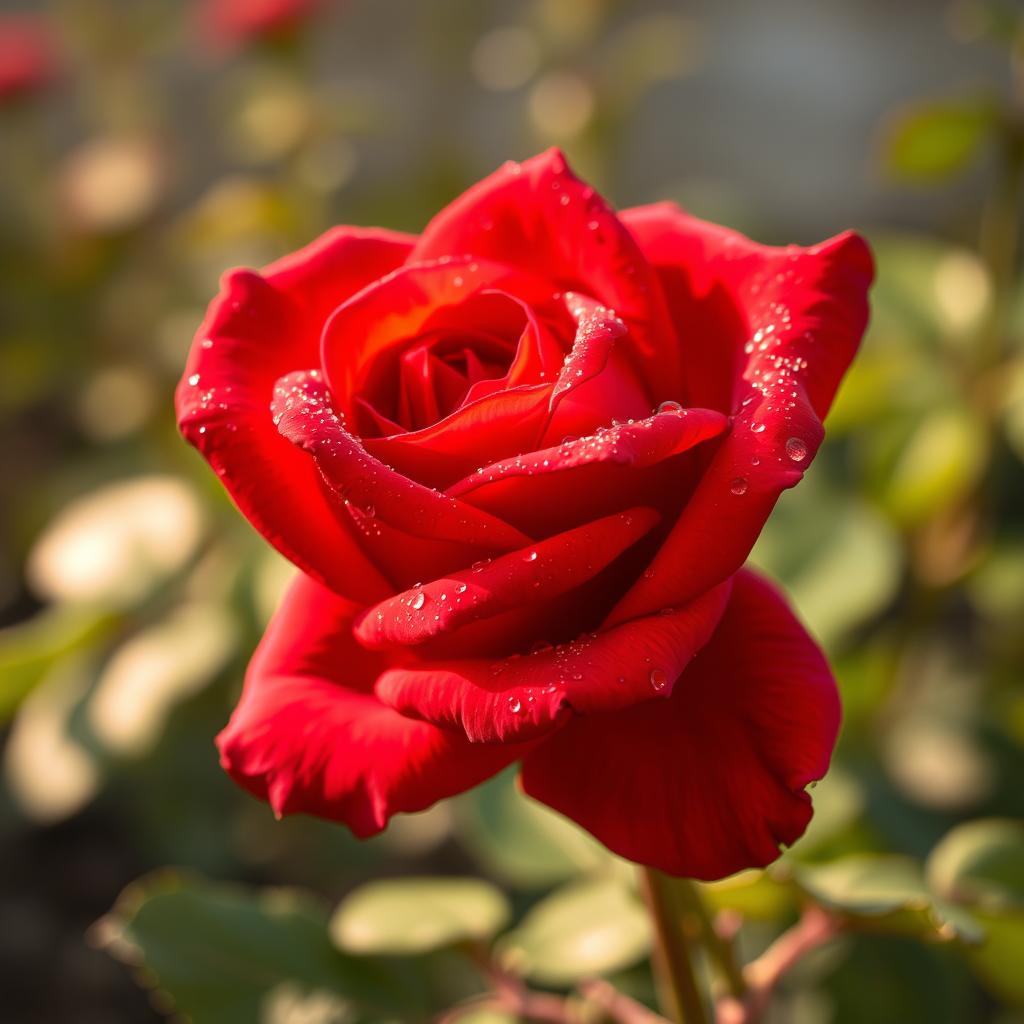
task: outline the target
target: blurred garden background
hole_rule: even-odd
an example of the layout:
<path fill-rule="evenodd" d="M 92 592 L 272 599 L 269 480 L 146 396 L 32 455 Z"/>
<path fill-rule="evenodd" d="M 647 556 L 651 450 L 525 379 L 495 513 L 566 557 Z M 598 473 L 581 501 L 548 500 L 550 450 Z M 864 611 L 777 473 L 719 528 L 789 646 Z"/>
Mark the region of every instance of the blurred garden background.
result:
<path fill-rule="evenodd" d="M 422 1019 L 484 986 L 453 940 L 502 932 L 492 956 L 535 988 L 566 991 L 593 973 L 650 1002 L 649 929 L 628 869 L 563 819 L 518 795 L 509 774 L 358 844 L 339 826 L 274 816 L 220 773 L 213 744 L 289 571 L 231 507 L 215 477 L 175 433 L 171 396 L 193 334 L 225 268 L 270 262 L 338 222 L 419 230 L 435 210 L 502 162 L 554 145 L 618 207 L 668 199 L 769 243 L 812 243 L 852 226 L 867 235 L 879 260 L 871 329 L 827 424 L 828 440 L 804 484 L 783 497 L 754 558 L 782 580 L 833 660 L 845 702 L 845 727 L 831 774 L 815 791 L 816 821 L 777 868 L 704 888 L 707 901 L 737 927 L 740 953 L 754 956 L 814 898 L 843 918 L 843 934 L 786 976 L 768 1020 L 798 1024 L 1024 1022 L 1024 306 L 1018 249 L 1024 163 L 1024 4 L 990 0 L 772 0 L 323 0 L 319 3 L 210 0 L 0 1 L 0 627 L 0 1019 L 18 1024 L 160 1021 L 176 1005 L 203 1022 L 290 1024 Z M 337 901 L 368 880 L 411 875 L 469 875 L 497 887 L 468 890 L 421 935 L 388 934 L 388 914 L 367 897 L 326 923 Z M 402 993 L 409 1004 L 361 1017 L 349 1004 L 347 986 Z M 459 1020 L 515 1021 L 515 1016 L 466 1012 Z M 353 955 L 384 954 L 363 970 Z"/>

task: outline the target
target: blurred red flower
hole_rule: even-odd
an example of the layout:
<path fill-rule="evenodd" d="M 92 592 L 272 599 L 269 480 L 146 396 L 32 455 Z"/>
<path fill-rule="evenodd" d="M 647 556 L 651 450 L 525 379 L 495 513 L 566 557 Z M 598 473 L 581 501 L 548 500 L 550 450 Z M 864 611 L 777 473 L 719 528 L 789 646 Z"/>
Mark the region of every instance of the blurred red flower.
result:
<path fill-rule="evenodd" d="M 232 271 L 198 332 L 178 394 L 179 422 L 257 529 L 301 569 L 251 663 L 240 705 L 219 740 L 224 768 L 279 813 L 305 812 L 345 821 L 361 837 L 380 831 L 394 812 L 420 810 L 520 760 L 525 791 L 581 823 L 615 852 L 672 873 L 708 879 L 767 863 L 803 833 L 813 811 L 805 787 L 827 770 L 839 723 L 838 696 L 827 662 L 774 588 L 742 566 L 780 492 L 800 481 L 822 438 L 821 422 L 865 329 L 872 260 L 863 240 L 848 233 L 811 248 L 770 248 L 661 204 L 616 213 L 553 152 L 501 169 L 440 212 L 419 237 L 343 227 L 262 271 Z"/>
<path fill-rule="evenodd" d="M 215 44 L 222 46 L 235 46 L 251 41 L 278 37 L 292 33 L 306 23 L 323 4 L 323 0 L 201 0 L 201 20 L 206 33 Z"/>
<path fill-rule="evenodd" d="M 43 18 L 25 14 L 0 16 L 0 102 L 26 96 L 41 91 L 55 79 L 59 65 L 56 45 L 49 25 Z"/>

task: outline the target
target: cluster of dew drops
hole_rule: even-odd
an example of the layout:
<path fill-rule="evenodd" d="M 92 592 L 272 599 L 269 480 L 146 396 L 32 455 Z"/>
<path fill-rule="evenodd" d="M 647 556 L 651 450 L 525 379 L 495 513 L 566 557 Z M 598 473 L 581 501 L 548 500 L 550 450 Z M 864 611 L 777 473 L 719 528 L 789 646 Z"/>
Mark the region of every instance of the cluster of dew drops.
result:
<path fill-rule="evenodd" d="M 751 392 L 741 401 L 741 410 L 750 405 L 759 394 L 761 402 L 767 401 L 764 412 L 771 413 L 779 411 L 787 421 L 800 396 L 799 378 L 809 364 L 803 356 L 784 350 L 784 340 L 793 319 L 787 305 L 775 301 L 767 309 L 772 321 L 757 329 L 744 346 L 744 354 L 755 357 L 750 377 Z M 796 465 L 803 463 L 808 455 L 808 444 L 799 436 L 791 436 L 783 443 L 783 456 Z M 743 496 L 750 486 L 745 476 L 738 476 L 731 481 L 730 490 L 733 495 Z M 775 282 L 781 285 L 796 279 L 793 271 L 782 271 L 775 276 Z M 749 422 L 750 432 L 761 435 L 767 429 L 764 422 L 754 419 Z M 751 458 L 751 466 L 756 467 L 762 463 L 760 457 L 756 455 Z M 799 259 L 799 252 L 794 250 L 789 259 L 795 262 Z M 813 339 L 813 332 L 805 332 L 803 336 L 808 342 Z M 751 290 L 754 295 L 761 289 L 756 283 Z"/>

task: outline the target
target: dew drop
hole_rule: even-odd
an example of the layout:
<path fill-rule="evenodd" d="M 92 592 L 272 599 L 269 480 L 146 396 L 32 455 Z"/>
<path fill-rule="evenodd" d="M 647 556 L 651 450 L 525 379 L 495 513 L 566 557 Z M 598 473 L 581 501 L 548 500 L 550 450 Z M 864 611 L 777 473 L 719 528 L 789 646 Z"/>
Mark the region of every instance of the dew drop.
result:
<path fill-rule="evenodd" d="M 476 573 L 480 572 L 490 564 L 491 559 L 482 559 L 471 564 L 471 570 Z"/>
<path fill-rule="evenodd" d="M 467 585 L 464 583 L 460 583 L 455 587 L 455 591 L 458 595 L 464 593 L 467 589 Z"/>
<path fill-rule="evenodd" d="M 758 434 L 764 432 L 765 428 L 765 424 L 755 421 L 751 423 L 750 429 L 753 433 Z"/>
<path fill-rule="evenodd" d="M 411 599 L 409 606 L 414 610 L 418 610 L 422 609 L 425 603 L 425 595 L 423 592 L 419 592 Z"/>
<path fill-rule="evenodd" d="M 785 451 L 787 456 L 794 462 L 801 462 L 807 457 L 808 451 L 805 442 L 799 438 L 795 437 L 790 437 L 785 444 Z"/>
<path fill-rule="evenodd" d="M 523 555 L 523 561 L 529 563 L 536 562 L 538 555 L 536 550 L 531 550 Z"/>
<path fill-rule="evenodd" d="M 514 714 L 518 714 L 520 711 L 522 706 L 520 700 L 513 696 L 508 697 L 508 704 L 510 711 Z"/>
<path fill-rule="evenodd" d="M 201 341 L 201 348 L 205 350 L 212 349 L 214 343 L 212 339 L 206 338 Z"/>
<path fill-rule="evenodd" d="M 650 683 L 655 692 L 662 693 L 668 685 L 668 679 L 664 671 L 659 669 L 655 669 L 650 672 L 649 678 Z"/>
<path fill-rule="evenodd" d="M 667 400 L 660 403 L 655 412 L 659 414 L 668 413 L 678 413 L 683 411 L 683 407 L 679 402 L 672 400 Z"/>
<path fill-rule="evenodd" d="M 197 372 L 188 377 L 188 381 L 189 385 L 193 386 L 197 386 L 200 381 L 200 376 Z"/>
<path fill-rule="evenodd" d="M 733 479 L 730 485 L 730 490 L 733 495 L 741 496 L 746 493 L 748 487 L 748 483 L 746 479 L 742 477 L 738 477 Z"/>

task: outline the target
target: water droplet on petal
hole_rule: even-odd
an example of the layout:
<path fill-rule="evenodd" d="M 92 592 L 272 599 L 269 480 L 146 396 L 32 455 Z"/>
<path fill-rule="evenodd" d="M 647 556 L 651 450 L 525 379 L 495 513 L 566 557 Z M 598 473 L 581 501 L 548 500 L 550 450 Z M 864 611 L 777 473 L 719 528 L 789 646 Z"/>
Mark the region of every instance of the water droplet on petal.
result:
<path fill-rule="evenodd" d="M 197 372 L 188 377 L 188 381 L 189 385 L 193 386 L 197 386 L 200 381 L 200 376 Z"/>
<path fill-rule="evenodd" d="M 518 714 L 521 709 L 521 701 L 517 698 L 511 695 L 508 699 L 508 704 L 510 711 L 514 714 Z"/>
<path fill-rule="evenodd" d="M 746 493 L 748 486 L 746 478 L 738 477 L 733 479 L 730 485 L 730 490 L 733 495 L 740 496 Z"/>
<path fill-rule="evenodd" d="M 538 556 L 537 551 L 535 550 L 530 550 L 523 555 L 523 561 L 529 563 L 535 562 Z"/>
<path fill-rule="evenodd" d="M 679 402 L 672 400 L 667 400 L 660 403 L 656 410 L 656 414 L 675 413 L 683 412 L 683 407 Z"/>
<path fill-rule="evenodd" d="M 455 591 L 458 595 L 464 593 L 467 589 L 467 585 L 464 583 L 460 583 L 455 587 Z"/>
<path fill-rule="evenodd" d="M 413 597 L 409 603 L 409 606 L 414 610 L 419 610 L 423 608 L 426 599 L 424 592 L 419 592 Z"/>
<path fill-rule="evenodd" d="M 650 672 L 649 678 L 650 683 L 655 692 L 662 693 L 668 685 L 668 679 L 664 671 L 659 669 L 655 669 Z"/>
<path fill-rule="evenodd" d="M 471 570 L 478 573 L 488 566 L 492 559 L 483 559 L 473 563 L 471 566 Z"/>
<path fill-rule="evenodd" d="M 808 452 L 806 444 L 802 439 L 795 437 L 790 437 L 785 444 L 785 451 L 787 456 L 794 462 L 802 462 L 807 456 Z"/>
<path fill-rule="evenodd" d="M 762 433 L 765 429 L 765 424 L 754 421 L 751 424 L 750 428 L 753 433 Z"/>

